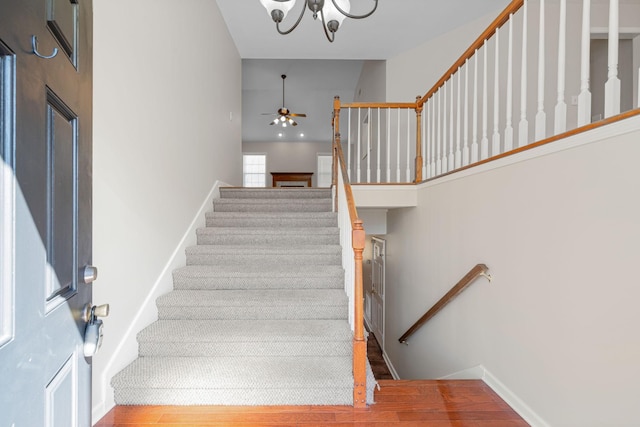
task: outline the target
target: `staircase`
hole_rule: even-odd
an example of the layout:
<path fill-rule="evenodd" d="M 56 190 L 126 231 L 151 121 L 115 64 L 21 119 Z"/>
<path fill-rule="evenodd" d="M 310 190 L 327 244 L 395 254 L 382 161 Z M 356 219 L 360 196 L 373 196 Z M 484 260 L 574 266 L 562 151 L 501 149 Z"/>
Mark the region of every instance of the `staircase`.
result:
<path fill-rule="evenodd" d="M 174 291 L 157 298 L 158 320 L 138 334 L 139 357 L 112 379 L 117 405 L 349 405 L 353 404 L 352 335 L 347 319 L 348 311 L 336 214 L 331 211 L 331 192 L 327 189 L 276 189 L 221 188 L 221 198 L 214 200 L 214 211 L 206 214 L 206 227 L 197 231 L 197 246 L 187 248 L 187 266 L 174 271 Z M 369 367 L 367 399 L 372 404 L 374 380 Z"/>

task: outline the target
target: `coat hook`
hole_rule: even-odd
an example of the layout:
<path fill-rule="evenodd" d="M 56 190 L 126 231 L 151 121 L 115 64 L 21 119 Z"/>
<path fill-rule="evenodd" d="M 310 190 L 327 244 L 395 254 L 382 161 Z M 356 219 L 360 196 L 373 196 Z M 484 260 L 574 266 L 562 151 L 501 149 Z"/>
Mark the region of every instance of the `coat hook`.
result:
<path fill-rule="evenodd" d="M 45 59 L 49 59 L 53 58 L 57 55 L 58 51 L 59 50 L 55 47 L 54 47 L 51 55 L 47 56 L 43 55 L 38 52 L 37 47 L 38 43 L 36 35 L 32 35 L 32 49 L 34 54 L 39 57 Z"/>

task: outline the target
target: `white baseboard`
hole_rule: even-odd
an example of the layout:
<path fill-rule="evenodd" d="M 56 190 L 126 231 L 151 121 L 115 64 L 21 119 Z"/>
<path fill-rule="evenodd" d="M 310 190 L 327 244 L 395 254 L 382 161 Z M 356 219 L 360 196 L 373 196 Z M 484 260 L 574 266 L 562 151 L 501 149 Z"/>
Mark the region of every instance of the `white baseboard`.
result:
<path fill-rule="evenodd" d="M 103 386 L 98 397 L 94 393 L 92 405 L 92 423 L 95 424 L 115 406 L 113 391 L 109 384 L 112 377 L 136 358 L 138 354 L 138 345 L 136 339 L 136 334 L 157 319 L 157 308 L 155 304 L 156 299 L 161 295 L 172 290 L 173 286 L 172 272 L 177 268 L 184 266 L 186 262 L 185 251 L 187 247 L 196 244 L 196 228 L 204 227 L 206 219 L 205 213 L 212 209 L 213 200 L 220 197 L 219 188 L 231 185 L 222 182 L 216 181 L 197 212 L 192 221 L 156 279 L 146 298 L 132 318 L 129 328 L 122 334 L 118 345 L 102 371 L 98 373 L 94 372 L 94 378 L 99 377 Z"/>
<path fill-rule="evenodd" d="M 484 377 L 481 379 L 517 413 L 528 423 L 533 427 L 550 427 L 550 425 L 522 400 L 503 383 L 489 371 L 484 368 Z"/>
<path fill-rule="evenodd" d="M 400 377 L 397 372 L 391 361 L 384 350 L 383 349 L 382 354 L 383 358 L 394 380 L 396 380 L 400 379 Z"/>
<path fill-rule="evenodd" d="M 511 390 L 495 376 L 482 365 L 478 365 L 473 367 L 463 370 L 438 378 L 445 380 L 468 379 L 480 379 L 486 384 L 520 416 L 533 427 L 549 427 L 549 424 L 541 417 Z"/>

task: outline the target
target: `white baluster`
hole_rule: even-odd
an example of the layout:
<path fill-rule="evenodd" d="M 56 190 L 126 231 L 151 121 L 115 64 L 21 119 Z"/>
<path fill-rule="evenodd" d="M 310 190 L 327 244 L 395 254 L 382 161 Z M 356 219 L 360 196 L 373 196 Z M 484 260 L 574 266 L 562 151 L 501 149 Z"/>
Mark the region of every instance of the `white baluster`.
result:
<path fill-rule="evenodd" d="M 442 94 L 443 99 L 442 114 L 443 118 L 442 125 L 442 168 L 441 172 L 446 174 L 447 170 L 448 162 L 447 155 L 448 157 L 447 146 L 447 111 L 448 113 L 447 104 L 447 92 L 448 82 L 445 82 L 442 88 L 443 89 Z"/>
<path fill-rule="evenodd" d="M 450 81 L 450 105 L 449 134 L 449 144 L 448 167 L 448 171 L 454 170 L 454 108 L 454 87 L 453 76 L 451 76 Z"/>
<path fill-rule="evenodd" d="M 500 89 L 499 70 L 499 28 L 496 28 L 495 37 L 495 47 L 494 70 L 494 98 L 493 102 L 494 110 L 493 119 L 494 117 L 494 123 L 492 139 L 492 150 L 491 155 L 494 156 L 500 154 L 500 144 L 499 121 L 499 93 Z"/>
<path fill-rule="evenodd" d="M 412 110 L 408 108 L 407 111 L 407 148 L 406 153 L 407 151 L 406 166 L 406 182 L 411 182 L 411 171 L 410 173 L 411 165 L 411 160 L 410 156 L 411 152 L 411 134 L 410 130 L 411 118 L 411 114 Z"/>
<path fill-rule="evenodd" d="M 436 158 L 435 153 L 438 142 L 435 137 L 437 124 L 436 119 L 436 107 L 435 93 L 429 101 L 431 110 L 431 145 L 431 173 L 430 177 L 436 176 Z"/>
<path fill-rule="evenodd" d="M 506 122 L 504 140 L 504 151 L 506 152 L 513 149 L 513 137 L 512 116 L 513 110 L 512 106 L 513 102 L 513 14 L 510 14 L 509 21 L 509 31 L 508 35 L 509 39 L 508 43 L 507 76 L 507 85 L 506 108 Z"/>
<path fill-rule="evenodd" d="M 386 178 L 388 183 L 391 182 L 391 124 L 391 109 L 387 108 L 387 131 L 386 154 Z"/>
<path fill-rule="evenodd" d="M 457 102 L 456 125 L 457 129 L 456 144 L 455 160 L 454 164 L 454 168 L 457 169 L 461 167 L 461 158 L 462 154 L 461 149 L 461 89 L 461 75 L 462 71 L 460 66 L 457 71 Z"/>
<path fill-rule="evenodd" d="M 487 40 L 485 40 L 483 49 L 484 53 L 483 74 L 483 93 L 482 116 L 482 137 L 480 145 L 480 159 L 483 160 L 488 158 L 488 110 L 488 60 L 487 55 L 488 47 Z"/>
<path fill-rule="evenodd" d="M 556 135 L 566 131 L 566 124 L 567 106 L 565 102 L 565 80 L 566 58 L 566 0 L 561 0 L 559 17 L 560 21 L 559 26 L 558 49 L 558 69 L 557 74 L 558 78 L 557 83 L 557 103 L 555 109 L 554 132 Z"/>
<path fill-rule="evenodd" d="M 591 42 L 590 31 L 590 12 L 591 0 L 583 0 L 583 6 L 581 40 L 581 83 L 580 87 L 581 91 L 578 97 L 578 112 L 577 123 L 578 127 L 591 123 L 591 94 L 589 85 L 590 71 L 590 46 Z"/>
<path fill-rule="evenodd" d="M 397 150 L 396 161 L 397 159 L 396 170 L 396 182 L 400 182 L 401 169 L 400 162 L 400 155 L 401 155 L 400 151 L 401 141 L 400 142 L 401 137 L 401 133 L 400 129 L 401 125 L 401 117 L 400 108 L 397 108 L 397 145 L 396 143 Z"/>
<path fill-rule="evenodd" d="M 605 85 L 605 118 L 615 115 L 620 113 L 620 92 L 621 88 L 618 76 L 618 55 L 619 33 L 619 0 L 610 0 L 609 16 L 608 67 L 608 79 Z"/>
<path fill-rule="evenodd" d="M 351 138 L 351 108 L 348 108 L 348 124 L 347 147 L 347 164 L 348 166 L 347 170 L 350 183 L 352 180 L 352 166 L 353 168 L 351 161 L 351 142 L 350 144 Z"/>
<path fill-rule="evenodd" d="M 381 129 L 381 121 L 380 106 L 377 109 L 377 163 L 376 178 L 377 176 L 376 182 L 379 183 L 381 182 L 381 137 L 380 133 Z"/>
<path fill-rule="evenodd" d="M 544 110 L 544 95 L 545 73 L 545 21 L 545 0 L 540 0 L 539 36 L 538 57 L 538 104 L 537 113 L 535 119 L 535 141 L 540 141 L 546 137 L 546 114 Z"/>
<path fill-rule="evenodd" d="M 472 133 L 471 156 L 471 163 L 476 163 L 478 160 L 478 154 L 479 149 L 478 138 L 478 66 L 479 56 L 477 48 L 474 54 L 475 58 L 474 62 L 473 103 L 473 110 Z"/>
<path fill-rule="evenodd" d="M 367 159 L 367 183 L 371 183 L 371 124 L 372 120 L 371 113 L 371 109 L 369 106 L 367 114 L 368 119 L 367 120 L 367 151 L 366 155 Z"/>
<path fill-rule="evenodd" d="M 441 156 L 442 134 L 442 109 L 441 94 L 443 87 L 440 87 L 437 92 L 438 99 L 437 112 L 437 140 L 436 167 L 436 176 L 439 176 L 442 172 L 442 160 Z"/>
<path fill-rule="evenodd" d="M 427 128 L 429 124 L 428 121 L 428 112 L 427 105 L 423 103 L 423 108 L 421 117 L 422 123 L 421 130 L 422 128 L 422 152 L 423 156 L 422 171 L 422 175 L 424 181 L 428 176 L 427 170 L 428 168 L 428 145 L 427 140 L 428 130 Z"/>
<path fill-rule="evenodd" d="M 465 166 L 469 164 L 469 155 L 470 157 L 468 140 L 469 130 L 468 128 L 469 124 L 469 88 L 468 84 L 469 64 L 469 59 L 467 58 L 465 62 L 465 71 L 464 90 L 465 94 L 464 99 L 464 126 L 463 139 L 464 143 L 462 155 L 462 164 Z"/>
<path fill-rule="evenodd" d="M 522 46 L 521 51 L 522 55 L 521 68 L 521 110 L 519 126 L 519 131 L 518 146 L 522 147 L 528 144 L 528 132 L 527 109 L 527 56 L 528 52 L 527 43 L 528 13 L 528 0 L 524 0 L 523 7 L 523 19 L 522 42 Z"/>
<path fill-rule="evenodd" d="M 361 108 L 358 108 L 358 117 L 357 140 L 357 146 L 356 155 L 357 153 L 356 162 L 356 178 L 355 182 L 360 184 L 361 176 L 361 165 L 362 161 L 361 154 L 361 130 L 362 126 L 361 113 Z"/>

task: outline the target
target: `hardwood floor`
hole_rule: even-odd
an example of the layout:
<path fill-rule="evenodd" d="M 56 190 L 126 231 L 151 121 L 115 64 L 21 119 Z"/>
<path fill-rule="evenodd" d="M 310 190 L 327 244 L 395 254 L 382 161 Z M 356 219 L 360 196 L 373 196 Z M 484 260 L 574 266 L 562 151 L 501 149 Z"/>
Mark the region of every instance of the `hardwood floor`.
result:
<path fill-rule="evenodd" d="M 357 409 L 347 406 L 197 406 L 119 406 L 110 411 L 95 427 L 130 427 L 135 426 L 190 427 L 215 427 L 306 426 L 340 427 L 353 426 L 381 426 L 486 427 L 519 427 L 528 425 L 481 380 L 438 381 L 434 380 L 415 381 L 397 380 L 380 380 L 380 389 L 375 391 L 376 403 L 365 409 Z"/>

